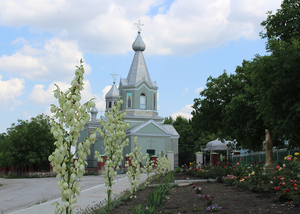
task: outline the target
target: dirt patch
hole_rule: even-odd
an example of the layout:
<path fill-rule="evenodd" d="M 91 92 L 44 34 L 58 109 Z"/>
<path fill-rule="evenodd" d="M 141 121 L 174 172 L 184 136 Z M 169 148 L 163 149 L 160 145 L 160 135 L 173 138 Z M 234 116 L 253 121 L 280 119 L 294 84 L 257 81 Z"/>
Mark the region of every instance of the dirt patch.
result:
<path fill-rule="evenodd" d="M 259 193 L 255 193 L 239 189 L 234 186 L 230 186 L 223 183 L 211 182 L 199 182 L 195 183 L 197 187 L 201 187 L 202 189 L 201 195 L 209 195 L 208 198 L 211 199 L 212 205 L 216 204 L 220 207 L 224 207 L 226 208 L 215 213 L 230 213 L 234 214 L 247 213 L 300 213 L 300 207 L 294 207 L 286 204 L 286 202 L 279 202 L 276 196 L 266 197 Z M 171 189 L 170 194 L 166 199 L 164 205 L 160 208 L 159 213 L 209 213 L 205 210 L 211 205 L 206 204 L 209 202 L 204 198 L 200 197 L 191 186 L 178 186 Z M 114 209 L 112 213 L 131 213 L 131 199 L 122 202 L 120 206 Z M 136 204 L 146 204 L 146 190 L 142 190 L 137 192 Z M 176 179 L 181 175 L 176 174 Z M 194 179 L 193 177 L 189 177 L 189 179 Z M 213 199 L 210 197 L 213 196 Z"/>

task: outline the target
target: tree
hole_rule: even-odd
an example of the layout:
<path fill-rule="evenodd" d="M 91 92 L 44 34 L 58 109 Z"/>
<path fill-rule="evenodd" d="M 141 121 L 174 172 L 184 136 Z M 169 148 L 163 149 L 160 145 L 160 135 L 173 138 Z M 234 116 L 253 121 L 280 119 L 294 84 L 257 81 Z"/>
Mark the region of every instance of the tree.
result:
<path fill-rule="evenodd" d="M 300 84 L 300 57 L 299 53 L 300 49 L 300 0 L 284 0 L 281 5 L 281 8 L 274 14 L 269 13 L 267 20 L 263 21 L 260 25 L 265 26 L 266 32 L 261 34 L 262 38 L 268 38 L 267 48 L 271 55 L 269 56 L 257 57 L 254 59 L 255 63 L 255 69 L 252 74 L 253 84 L 253 89 L 254 93 L 258 94 L 258 106 L 260 114 L 266 125 L 271 127 L 272 139 L 275 139 L 283 145 L 287 142 L 290 147 L 297 146 L 300 139 L 298 132 L 300 127 L 299 119 L 300 117 L 300 102 L 299 104 L 300 94 L 299 90 Z"/>
<path fill-rule="evenodd" d="M 262 118 L 267 126 L 271 127 L 272 139 L 276 138 L 283 146 L 286 141 L 291 148 L 299 145 L 300 137 L 299 133 L 300 127 L 300 54 L 299 56 L 300 48 L 300 40 L 292 39 L 291 43 L 285 42 L 283 41 L 269 40 L 269 46 L 272 51 L 272 56 L 257 57 L 255 60 L 255 72 L 252 73 L 253 85 L 253 90 L 257 95 L 258 102 L 257 105 L 260 113 L 260 117 Z"/>
<path fill-rule="evenodd" d="M 274 14 L 270 11 L 267 13 L 269 14 L 267 19 L 260 24 L 265 27 L 266 31 L 265 33 L 261 32 L 261 34 L 260 34 L 262 38 L 274 39 L 278 39 L 284 41 L 289 41 L 293 38 L 297 39 L 300 38 L 300 0 L 284 0 L 281 5 L 281 9 L 278 9 L 276 13 Z"/>
<path fill-rule="evenodd" d="M 162 123 L 167 124 L 173 124 L 173 122 L 174 122 L 172 117 L 170 115 L 169 117 L 165 117 L 164 122 Z"/>
<path fill-rule="evenodd" d="M 196 152 L 197 148 L 195 148 L 193 131 L 192 129 L 191 120 L 189 120 L 181 116 L 177 116 L 175 121 L 173 123 L 174 128 L 175 128 L 179 135 L 180 135 L 178 144 L 179 146 L 179 165 L 187 164 L 190 162 L 195 160 L 195 156 L 191 155 L 192 154 Z"/>
<path fill-rule="evenodd" d="M 209 133 L 212 137 L 229 140 L 235 140 L 238 142 L 237 146 L 242 146 L 245 148 L 252 150 L 261 150 L 261 139 L 263 138 L 264 132 L 259 132 L 264 129 L 262 120 L 257 119 L 258 114 L 256 108 L 256 100 L 250 89 L 252 84 L 250 76 L 251 70 L 251 62 L 244 61 L 242 66 L 238 66 L 236 70 L 236 74 L 231 74 L 229 75 L 225 72 L 217 78 L 209 77 L 206 86 L 208 87 L 199 94 L 203 97 L 195 99 L 193 107 L 194 111 L 192 112 L 193 118 L 192 120 L 194 129 L 199 128 L 207 137 Z M 197 138 L 202 138 L 203 134 Z"/>
<path fill-rule="evenodd" d="M 50 131 L 50 119 L 48 115 L 41 114 L 34 118 L 29 121 L 18 120 L 17 124 L 13 123 L 11 128 L 7 128 L 7 134 L 3 133 L 0 138 L 0 165 L 1 167 L 18 166 L 16 167 L 25 166 L 29 166 L 34 164 L 36 169 L 45 170 L 49 169 L 50 165 L 48 160 L 48 156 L 53 152 L 55 147 L 53 144 L 55 141 Z"/>

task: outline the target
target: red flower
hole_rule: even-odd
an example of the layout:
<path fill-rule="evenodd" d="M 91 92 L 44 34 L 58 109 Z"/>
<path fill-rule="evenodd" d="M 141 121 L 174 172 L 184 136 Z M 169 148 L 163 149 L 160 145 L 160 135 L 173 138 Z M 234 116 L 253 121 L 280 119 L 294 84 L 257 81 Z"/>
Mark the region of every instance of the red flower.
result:
<path fill-rule="evenodd" d="M 273 189 L 279 191 L 280 189 L 280 187 L 276 187 Z"/>
<path fill-rule="evenodd" d="M 280 165 L 277 165 L 276 168 L 277 170 L 280 169 Z"/>
<path fill-rule="evenodd" d="M 286 183 L 284 182 L 282 182 L 282 185 L 286 185 Z"/>
<path fill-rule="evenodd" d="M 289 204 L 289 201 L 287 201 L 287 204 Z"/>
<path fill-rule="evenodd" d="M 297 187 L 297 184 L 295 183 L 292 185 L 295 187 Z"/>
<path fill-rule="evenodd" d="M 242 158 L 239 159 L 242 160 Z"/>
<path fill-rule="evenodd" d="M 283 183 L 279 183 L 279 186 L 283 185 L 281 184 Z"/>
<path fill-rule="evenodd" d="M 287 160 L 290 161 L 292 160 L 292 157 L 288 157 Z"/>
<path fill-rule="evenodd" d="M 299 188 L 297 187 L 293 188 L 296 190 L 299 190 Z"/>
<path fill-rule="evenodd" d="M 290 180 L 290 183 L 293 183 L 294 181 L 295 180 Z"/>

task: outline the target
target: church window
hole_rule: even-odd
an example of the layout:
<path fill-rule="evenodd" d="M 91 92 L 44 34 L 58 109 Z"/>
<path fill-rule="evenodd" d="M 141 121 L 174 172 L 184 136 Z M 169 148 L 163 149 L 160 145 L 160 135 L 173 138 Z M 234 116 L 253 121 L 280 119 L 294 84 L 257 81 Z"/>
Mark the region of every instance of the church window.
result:
<path fill-rule="evenodd" d="M 110 100 L 109 104 L 109 108 L 112 108 L 112 102 Z"/>
<path fill-rule="evenodd" d="M 140 96 L 140 109 L 146 109 L 146 97 L 144 93 L 143 92 Z"/>

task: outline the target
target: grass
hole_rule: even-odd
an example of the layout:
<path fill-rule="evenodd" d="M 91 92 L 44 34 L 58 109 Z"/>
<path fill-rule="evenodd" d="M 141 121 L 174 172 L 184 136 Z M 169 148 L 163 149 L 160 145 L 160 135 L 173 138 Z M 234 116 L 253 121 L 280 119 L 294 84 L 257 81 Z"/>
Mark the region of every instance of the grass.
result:
<path fill-rule="evenodd" d="M 103 201 L 102 201 L 98 204 L 95 205 L 91 207 L 87 207 L 78 211 L 77 214 L 106 214 L 107 212 L 107 201 L 105 200 Z M 111 207 L 112 211 L 115 207 L 118 207 L 121 203 L 121 202 L 130 198 L 131 194 L 129 190 L 128 190 L 120 193 L 120 195 L 113 198 L 112 201 Z M 150 182 L 152 182 L 158 179 L 159 177 L 159 175 L 157 174 L 151 177 L 150 178 Z M 138 190 L 142 190 L 146 188 L 146 186 L 145 182 L 141 184 L 140 185 L 138 189 Z"/>
<path fill-rule="evenodd" d="M 42 194 L 42 199 L 38 199 L 36 203 L 36 205 L 43 203 L 44 203 L 48 200 L 47 199 L 46 200 Z"/>

